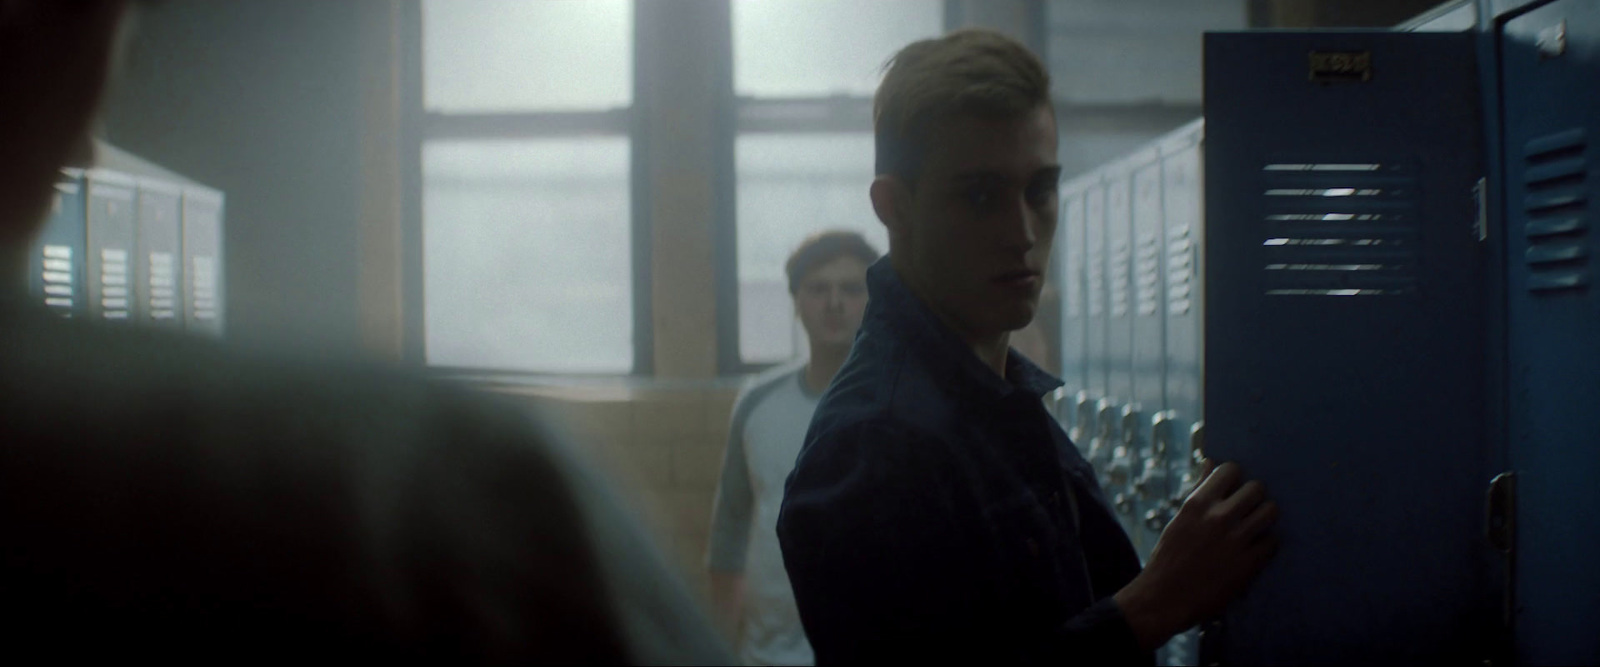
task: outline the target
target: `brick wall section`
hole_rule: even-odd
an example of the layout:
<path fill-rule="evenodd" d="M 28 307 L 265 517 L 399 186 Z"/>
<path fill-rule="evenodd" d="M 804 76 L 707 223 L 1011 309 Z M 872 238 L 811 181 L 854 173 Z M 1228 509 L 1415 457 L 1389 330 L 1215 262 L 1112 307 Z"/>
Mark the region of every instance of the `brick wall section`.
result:
<path fill-rule="evenodd" d="M 662 549 L 677 564 L 691 588 L 704 599 L 709 597 L 709 580 L 704 566 L 712 502 L 718 478 L 736 386 L 680 389 L 584 388 L 504 388 L 495 390 L 525 399 L 562 423 L 565 430 L 602 470 L 608 473 L 625 499 L 635 506 L 644 523 L 653 531 Z"/>

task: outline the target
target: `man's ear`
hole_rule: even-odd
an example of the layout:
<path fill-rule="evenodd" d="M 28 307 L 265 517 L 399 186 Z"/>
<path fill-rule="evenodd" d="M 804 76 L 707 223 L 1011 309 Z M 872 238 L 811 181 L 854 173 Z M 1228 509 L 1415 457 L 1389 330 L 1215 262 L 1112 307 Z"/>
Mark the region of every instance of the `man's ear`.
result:
<path fill-rule="evenodd" d="M 910 200 L 910 193 L 904 182 L 895 175 L 885 174 L 876 177 L 870 187 L 869 194 L 876 216 L 887 227 L 891 237 L 900 236 L 908 223 L 907 212 Z"/>

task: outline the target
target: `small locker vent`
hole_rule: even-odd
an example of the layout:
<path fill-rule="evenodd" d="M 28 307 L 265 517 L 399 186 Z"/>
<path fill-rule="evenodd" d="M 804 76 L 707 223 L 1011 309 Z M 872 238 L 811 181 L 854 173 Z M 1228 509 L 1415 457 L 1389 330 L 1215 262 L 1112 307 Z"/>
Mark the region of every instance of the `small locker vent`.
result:
<path fill-rule="evenodd" d="M 1270 296 L 1348 297 L 1359 296 L 1396 296 L 1414 294 L 1417 288 L 1416 170 L 1412 165 L 1398 161 L 1350 163 L 1271 163 L 1263 166 L 1263 264 L 1265 291 Z"/>
<path fill-rule="evenodd" d="M 1139 248 L 1135 262 L 1136 280 L 1135 286 L 1138 316 L 1153 316 L 1159 311 L 1160 267 L 1161 256 L 1159 235 L 1153 232 L 1142 235 L 1139 240 Z"/>
<path fill-rule="evenodd" d="M 131 314 L 129 255 L 128 250 L 106 248 L 101 250 L 101 295 L 102 318 L 113 320 L 128 320 Z"/>
<path fill-rule="evenodd" d="M 75 301 L 74 269 L 73 247 L 64 245 L 45 245 L 42 249 L 42 278 L 45 305 L 59 314 L 70 317 Z"/>
<path fill-rule="evenodd" d="M 1528 290 L 1537 293 L 1554 293 L 1584 289 L 1589 283 L 1589 264 L 1586 175 L 1586 133 L 1580 128 L 1532 139 L 1524 145 L 1525 233 L 1528 243 L 1525 258 L 1528 270 Z"/>
<path fill-rule="evenodd" d="M 176 265 L 174 256 L 170 253 L 152 252 L 149 256 L 150 267 L 149 284 L 150 293 L 149 306 L 152 319 L 166 321 L 177 319 L 179 305 L 177 291 L 179 287 L 176 282 Z"/>
<path fill-rule="evenodd" d="M 1121 318 L 1128 315 L 1130 307 L 1130 269 L 1131 253 L 1128 241 L 1124 239 L 1117 239 L 1110 253 L 1109 268 L 1110 315 L 1114 318 Z"/>
<path fill-rule="evenodd" d="M 1168 270 L 1168 312 L 1172 315 L 1187 315 L 1192 307 L 1195 253 L 1189 225 L 1176 225 L 1169 232 L 1167 272 Z"/>
<path fill-rule="evenodd" d="M 217 320 L 218 280 L 215 257 L 197 257 L 193 258 L 190 274 L 192 279 L 194 317 L 199 320 L 212 321 Z"/>

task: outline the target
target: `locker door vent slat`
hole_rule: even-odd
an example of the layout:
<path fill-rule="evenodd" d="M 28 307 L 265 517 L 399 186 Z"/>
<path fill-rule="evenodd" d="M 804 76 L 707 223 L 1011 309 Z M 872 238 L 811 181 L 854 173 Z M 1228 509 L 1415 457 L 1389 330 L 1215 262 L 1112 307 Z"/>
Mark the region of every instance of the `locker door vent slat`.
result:
<path fill-rule="evenodd" d="M 1375 161 L 1367 162 L 1274 162 L 1263 166 L 1261 200 L 1263 213 L 1261 241 L 1265 290 L 1268 296 L 1300 297 L 1401 296 L 1416 293 L 1418 232 L 1414 215 L 1417 193 L 1417 170 L 1406 161 Z"/>
<path fill-rule="evenodd" d="M 1175 225 L 1169 232 L 1167 247 L 1167 298 L 1169 314 L 1179 316 L 1188 314 L 1197 295 L 1193 293 L 1193 285 L 1195 274 L 1195 248 L 1189 225 Z"/>
<path fill-rule="evenodd" d="M 1522 202 L 1526 221 L 1523 231 L 1529 243 L 1523 257 L 1528 271 L 1528 290 L 1538 294 L 1563 294 L 1586 289 L 1590 281 L 1590 251 L 1589 247 L 1587 137 L 1582 127 L 1534 138 L 1524 144 L 1524 183 L 1526 194 Z"/>

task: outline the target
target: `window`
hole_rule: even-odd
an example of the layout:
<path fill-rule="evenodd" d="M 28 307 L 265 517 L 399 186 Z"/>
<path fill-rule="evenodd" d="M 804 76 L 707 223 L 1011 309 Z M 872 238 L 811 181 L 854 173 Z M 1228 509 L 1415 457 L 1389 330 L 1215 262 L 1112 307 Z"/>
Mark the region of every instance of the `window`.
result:
<path fill-rule="evenodd" d="M 851 0 L 734 0 L 732 7 L 734 73 L 738 126 L 734 147 L 736 194 L 734 267 L 723 267 L 738 278 L 737 304 L 720 312 L 737 311 L 737 320 L 723 326 L 739 343 L 722 350 L 725 371 L 786 360 L 806 353 L 806 340 L 795 319 L 783 267 L 788 256 L 803 238 L 827 228 L 859 230 L 881 252 L 887 252 L 887 234 L 872 211 L 868 191 L 873 175 L 873 141 L 871 131 L 871 97 L 881 77 L 881 68 L 897 50 L 910 42 L 940 35 L 943 27 L 943 3 L 939 0 L 900 0 L 892 3 Z"/>
<path fill-rule="evenodd" d="M 627 112 L 632 100 L 632 0 L 424 0 L 422 7 L 423 126 L 422 131 L 422 250 L 425 359 L 432 366 L 526 372 L 615 374 L 632 372 L 635 360 L 630 201 L 630 138 Z"/>

